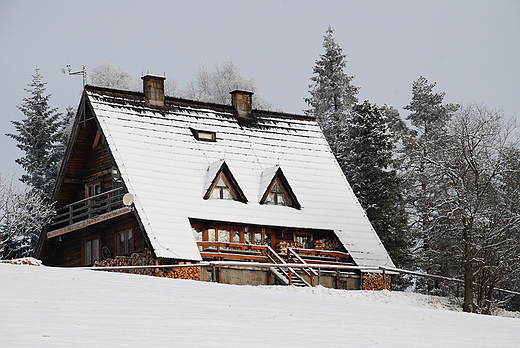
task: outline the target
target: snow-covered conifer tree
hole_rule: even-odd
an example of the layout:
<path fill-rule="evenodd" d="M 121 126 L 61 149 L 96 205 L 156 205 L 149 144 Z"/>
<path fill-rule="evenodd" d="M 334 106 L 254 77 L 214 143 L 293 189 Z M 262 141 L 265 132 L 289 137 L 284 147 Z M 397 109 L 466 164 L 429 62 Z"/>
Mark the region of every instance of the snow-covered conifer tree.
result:
<path fill-rule="evenodd" d="M 406 216 L 401 192 L 400 181 L 395 169 L 393 156 L 394 140 L 388 129 L 388 119 L 376 106 L 366 102 L 354 106 L 350 118 L 347 130 L 347 150 L 344 155 L 343 170 L 356 195 L 366 212 L 369 219 L 395 264 L 402 267 L 408 265 L 411 259 Z"/>
<path fill-rule="evenodd" d="M 325 53 L 320 55 L 320 59 L 315 62 L 311 79 L 312 83 L 309 87 L 310 98 L 304 99 L 311 108 L 305 112 L 310 115 L 315 116 L 322 129 L 325 136 L 334 153 L 337 157 L 342 152 L 344 140 L 342 140 L 343 131 L 346 126 L 346 122 L 347 116 L 353 105 L 358 102 L 357 95 L 359 87 L 354 86 L 351 82 L 355 76 L 348 75 L 345 71 L 346 67 L 346 55 L 342 53 L 342 49 L 333 36 L 333 29 L 329 26 L 324 37 L 323 46 L 325 49 Z"/>
<path fill-rule="evenodd" d="M 15 161 L 22 166 L 26 172 L 20 180 L 28 185 L 33 189 L 40 193 L 46 202 L 50 201 L 59 168 L 58 165 L 61 160 L 61 154 L 56 150 L 56 146 L 60 141 L 59 137 L 60 119 L 61 115 L 56 108 L 51 108 L 49 105 L 50 94 L 45 96 L 45 89 L 46 82 L 42 82 L 42 77 L 37 67 L 32 82 L 27 86 L 31 87 L 25 90 L 31 95 L 23 99 L 23 103 L 17 107 L 26 117 L 21 121 L 11 121 L 17 130 L 17 134 L 6 134 L 18 142 L 17 147 L 22 150 L 26 155 Z"/>

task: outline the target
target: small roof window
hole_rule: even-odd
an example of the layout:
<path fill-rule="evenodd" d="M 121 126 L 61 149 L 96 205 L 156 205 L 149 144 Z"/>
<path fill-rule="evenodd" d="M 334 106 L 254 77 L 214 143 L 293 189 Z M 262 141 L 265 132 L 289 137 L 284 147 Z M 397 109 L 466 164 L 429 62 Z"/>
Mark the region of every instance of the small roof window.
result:
<path fill-rule="evenodd" d="M 216 133 L 214 132 L 208 131 L 198 130 L 191 128 L 190 129 L 191 131 L 196 140 L 202 141 L 215 142 L 216 142 Z"/>

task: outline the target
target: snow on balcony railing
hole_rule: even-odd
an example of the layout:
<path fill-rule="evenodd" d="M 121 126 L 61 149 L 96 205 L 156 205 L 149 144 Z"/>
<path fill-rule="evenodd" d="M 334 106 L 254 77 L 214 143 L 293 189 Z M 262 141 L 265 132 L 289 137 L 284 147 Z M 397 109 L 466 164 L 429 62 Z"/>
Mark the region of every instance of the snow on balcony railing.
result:
<path fill-rule="evenodd" d="M 90 197 L 69 204 L 57 209 L 54 217 L 50 225 L 51 230 L 70 225 L 74 223 L 95 217 L 115 210 L 123 207 L 122 198 L 125 192 L 124 188 L 121 187 Z"/>

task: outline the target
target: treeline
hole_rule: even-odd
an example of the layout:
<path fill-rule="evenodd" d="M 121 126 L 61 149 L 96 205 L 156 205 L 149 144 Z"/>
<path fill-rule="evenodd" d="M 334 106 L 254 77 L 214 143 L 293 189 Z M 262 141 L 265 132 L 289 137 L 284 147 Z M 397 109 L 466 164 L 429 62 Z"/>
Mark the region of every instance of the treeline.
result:
<path fill-rule="evenodd" d="M 325 50 L 314 66 L 307 113 L 316 117 L 338 161 L 367 215 L 394 262 L 399 267 L 464 280 L 464 311 L 490 313 L 495 287 L 519 290 L 520 242 L 520 149 L 514 120 L 505 118 L 501 110 L 492 109 L 480 104 L 462 105 L 444 102 L 445 92 L 434 92 L 435 84 L 421 76 L 412 84 L 412 100 L 403 108 L 411 113 L 403 120 L 396 109 L 386 105 L 378 106 L 367 101 L 360 103 L 357 97 L 359 88 L 352 84 L 353 77 L 345 74 L 346 56 L 333 37 L 333 30 L 329 27 L 324 38 L 323 46 Z M 431 281 L 415 281 L 414 290 L 444 294 L 450 291 L 448 285 Z M 401 278 L 401 287 L 409 286 L 405 279 Z"/>

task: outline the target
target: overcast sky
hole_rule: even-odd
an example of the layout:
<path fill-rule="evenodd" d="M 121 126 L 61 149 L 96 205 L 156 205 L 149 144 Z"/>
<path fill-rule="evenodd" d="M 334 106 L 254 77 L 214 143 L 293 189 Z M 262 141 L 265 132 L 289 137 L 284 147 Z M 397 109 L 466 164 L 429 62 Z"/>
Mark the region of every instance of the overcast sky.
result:
<path fill-rule="evenodd" d="M 105 59 L 125 69 L 137 80 L 146 72 L 163 75 L 175 79 L 181 89 L 191 79 L 200 65 L 205 64 L 209 67 L 228 58 L 235 61 L 244 75 L 257 77 L 258 94 L 278 108 L 287 112 L 300 114 L 307 106 L 304 101 L 315 61 L 323 51 L 323 36 L 329 25 L 335 30 L 334 35 L 347 57 L 347 73 L 356 76 L 352 83 L 361 87 L 358 99 L 395 106 L 404 118 L 408 113 L 401 108 L 411 100 L 411 85 L 420 75 L 437 84 L 436 91 L 446 91 L 445 102 L 484 103 L 490 107 L 503 109 L 506 116 L 520 117 L 520 1 L 327 1 L 215 1 L 23 1 L 0 0 L 0 174 L 20 177 L 24 170 L 13 161 L 24 154 L 16 149 L 16 142 L 3 134 L 16 132 L 9 120 L 21 120 L 25 116 L 16 108 L 28 94 L 24 90 L 31 81 L 36 65 L 47 83 L 47 93 L 51 93 L 50 105 L 64 111 L 67 106 L 78 106 L 82 85 L 81 77 L 64 75 L 60 71 L 69 63 L 74 71 L 80 70 L 84 63 L 90 70 Z"/>

